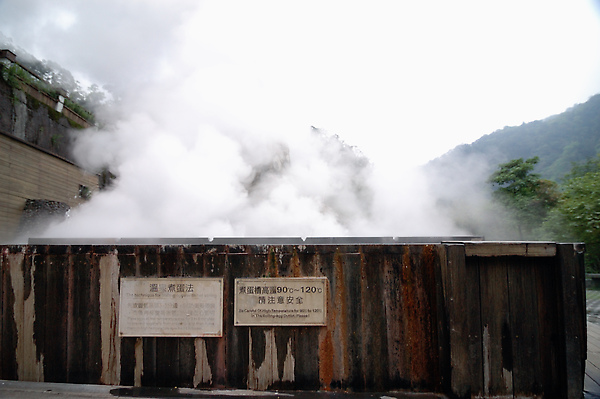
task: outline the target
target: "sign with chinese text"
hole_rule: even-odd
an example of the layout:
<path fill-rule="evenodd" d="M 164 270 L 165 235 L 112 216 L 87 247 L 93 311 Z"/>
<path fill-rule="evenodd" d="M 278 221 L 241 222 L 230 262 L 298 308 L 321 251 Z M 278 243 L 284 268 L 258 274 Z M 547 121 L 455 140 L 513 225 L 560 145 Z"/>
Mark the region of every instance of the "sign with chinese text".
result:
<path fill-rule="evenodd" d="M 240 278 L 235 280 L 234 311 L 234 322 L 236 326 L 263 326 L 267 325 L 284 326 L 321 326 L 326 325 L 327 278 L 316 278 Z"/>
<path fill-rule="evenodd" d="M 119 335 L 124 336 L 146 337 L 151 336 L 174 337 L 217 337 L 222 336 L 223 303 L 223 278 L 184 278 L 170 277 L 168 278 L 121 278 L 120 292 Z"/>

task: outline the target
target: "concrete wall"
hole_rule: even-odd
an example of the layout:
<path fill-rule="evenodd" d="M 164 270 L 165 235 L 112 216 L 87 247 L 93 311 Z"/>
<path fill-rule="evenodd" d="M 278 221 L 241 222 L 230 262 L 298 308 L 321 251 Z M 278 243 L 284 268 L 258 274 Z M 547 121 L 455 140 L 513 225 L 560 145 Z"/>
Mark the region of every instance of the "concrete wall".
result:
<path fill-rule="evenodd" d="M 0 78 L 0 132 L 11 135 L 57 155 L 63 158 L 71 160 L 71 155 L 69 149 L 70 135 L 75 134 L 82 128 L 89 127 L 88 123 L 82 118 L 65 107 L 59 112 L 55 111 L 58 101 L 22 81 L 19 88 L 14 88 Z"/>
<path fill-rule="evenodd" d="M 49 202 L 61 202 L 61 208 L 77 206 L 83 200 L 79 196 L 80 185 L 87 186 L 92 192 L 98 189 L 98 177 L 85 172 L 72 163 L 70 151 L 70 142 L 72 134 L 82 134 L 81 128 L 90 126 L 87 122 L 53 98 L 22 81 L 17 79 L 10 85 L 0 78 L 0 242 L 10 242 L 19 232 L 21 219 L 27 200 L 41 200 Z"/>
<path fill-rule="evenodd" d="M 14 239 L 18 231 L 21 218 L 27 199 L 40 199 L 63 202 L 72 207 L 81 203 L 83 199 L 79 197 L 80 184 L 86 186 L 93 191 L 98 191 L 98 177 L 84 171 L 73 164 L 67 161 L 28 144 L 11 136 L 0 133 L 0 242 L 7 242 Z"/>

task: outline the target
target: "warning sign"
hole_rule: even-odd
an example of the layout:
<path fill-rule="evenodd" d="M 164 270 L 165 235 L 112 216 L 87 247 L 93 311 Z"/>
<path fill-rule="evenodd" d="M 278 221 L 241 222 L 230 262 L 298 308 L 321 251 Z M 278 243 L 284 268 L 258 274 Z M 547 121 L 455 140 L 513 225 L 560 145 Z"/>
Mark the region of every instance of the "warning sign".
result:
<path fill-rule="evenodd" d="M 313 277 L 309 278 L 241 278 L 235 280 L 235 289 L 234 322 L 236 326 L 322 326 L 326 324 L 326 303 L 328 282 L 327 278 Z"/>

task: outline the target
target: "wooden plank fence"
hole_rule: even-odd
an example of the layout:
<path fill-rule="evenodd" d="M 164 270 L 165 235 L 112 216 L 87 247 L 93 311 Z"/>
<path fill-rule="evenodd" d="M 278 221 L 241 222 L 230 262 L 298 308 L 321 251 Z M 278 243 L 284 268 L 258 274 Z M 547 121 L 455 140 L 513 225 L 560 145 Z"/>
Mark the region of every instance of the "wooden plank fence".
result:
<path fill-rule="evenodd" d="M 586 349 L 585 298 L 582 249 L 579 244 L 450 242 L 437 244 L 305 245 L 38 245 L 1 247 L 0 379 L 142 386 L 265 389 L 376 391 L 404 390 L 443 393 L 455 397 L 582 397 Z M 213 338 L 118 337 L 119 278 L 130 277 L 224 277 L 223 337 Z M 327 322 L 325 327 L 235 327 L 233 321 L 234 279 L 242 277 L 325 277 L 329 280 Z"/>

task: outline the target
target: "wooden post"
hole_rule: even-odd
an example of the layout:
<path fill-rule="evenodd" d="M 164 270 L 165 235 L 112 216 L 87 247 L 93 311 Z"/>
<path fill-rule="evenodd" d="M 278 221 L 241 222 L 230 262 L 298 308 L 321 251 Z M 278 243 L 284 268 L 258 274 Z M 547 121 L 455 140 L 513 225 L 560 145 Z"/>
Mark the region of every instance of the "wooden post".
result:
<path fill-rule="evenodd" d="M 481 316 L 478 267 L 467 268 L 465 254 L 465 247 L 461 244 L 450 244 L 445 247 L 445 255 L 446 261 L 441 260 L 442 276 L 445 302 L 448 316 L 450 355 L 450 382 L 452 394 L 461 397 L 482 395 L 483 382 L 481 330 Z"/>
<path fill-rule="evenodd" d="M 557 251 L 559 266 L 559 282 L 560 286 L 559 293 L 562 297 L 562 308 L 564 343 L 565 380 L 566 388 L 565 397 L 572 398 L 581 398 L 582 396 L 585 373 L 586 344 L 587 334 L 585 316 L 584 274 L 583 255 L 583 245 L 573 244 L 557 244 Z"/>

